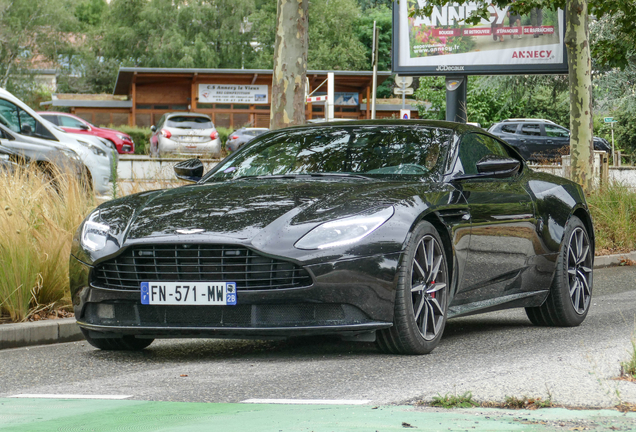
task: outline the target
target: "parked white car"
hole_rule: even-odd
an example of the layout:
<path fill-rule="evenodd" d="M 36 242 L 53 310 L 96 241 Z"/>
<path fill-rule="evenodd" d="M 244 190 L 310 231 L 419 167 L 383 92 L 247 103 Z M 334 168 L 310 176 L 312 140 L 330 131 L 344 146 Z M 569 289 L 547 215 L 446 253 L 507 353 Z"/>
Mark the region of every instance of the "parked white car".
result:
<path fill-rule="evenodd" d="M 169 153 L 195 155 L 207 155 L 220 156 L 221 144 L 218 133 L 210 117 L 206 114 L 175 112 L 163 115 L 156 126 L 151 126 L 152 134 L 150 138 L 150 156 L 155 157 Z"/>
<path fill-rule="evenodd" d="M 108 194 L 112 190 L 111 179 L 111 167 L 108 154 L 96 145 L 92 144 L 82 136 L 81 142 L 51 123 L 44 119 L 20 100 L 7 91 L 0 88 L 0 112 L 8 122 L 8 126 L 14 133 L 60 144 L 76 152 L 84 165 L 91 178 L 94 192 L 98 195 Z"/>

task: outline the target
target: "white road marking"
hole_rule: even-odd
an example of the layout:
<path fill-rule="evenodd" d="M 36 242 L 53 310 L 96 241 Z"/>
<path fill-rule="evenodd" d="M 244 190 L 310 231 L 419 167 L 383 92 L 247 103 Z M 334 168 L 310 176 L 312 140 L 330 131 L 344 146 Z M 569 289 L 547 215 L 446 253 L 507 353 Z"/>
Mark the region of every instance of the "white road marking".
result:
<path fill-rule="evenodd" d="M 67 394 L 20 394 L 16 395 L 8 396 L 10 398 L 31 398 L 54 399 L 106 399 L 117 400 L 126 399 L 132 397 L 132 395 L 89 395 Z"/>
<path fill-rule="evenodd" d="M 306 399 L 249 399 L 240 402 L 243 403 L 273 404 L 302 404 L 325 405 L 363 405 L 372 402 L 371 400 L 328 400 Z"/>

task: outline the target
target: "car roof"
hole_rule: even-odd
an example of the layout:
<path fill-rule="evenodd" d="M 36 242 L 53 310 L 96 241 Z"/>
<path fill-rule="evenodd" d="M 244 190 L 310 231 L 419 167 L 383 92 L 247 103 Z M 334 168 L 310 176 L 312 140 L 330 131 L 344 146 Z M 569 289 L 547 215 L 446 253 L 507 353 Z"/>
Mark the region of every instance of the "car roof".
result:
<path fill-rule="evenodd" d="M 290 129 L 315 129 L 336 127 L 359 126 L 376 126 L 380 127 L 389 126 L 402 126 L 407 127 L 424 126 L 448 129 L 452 130 L 458 134 L 463 134 L 467 132 L 477 132 L 484 133 L 484 130 L 475 126 L 469 125 L 461 123 L 437 120 L 412 120 L 390 119 L 376 120 L 353 120 L 329 122 L 307 124 L 298 126 L 291 126 Z"/>

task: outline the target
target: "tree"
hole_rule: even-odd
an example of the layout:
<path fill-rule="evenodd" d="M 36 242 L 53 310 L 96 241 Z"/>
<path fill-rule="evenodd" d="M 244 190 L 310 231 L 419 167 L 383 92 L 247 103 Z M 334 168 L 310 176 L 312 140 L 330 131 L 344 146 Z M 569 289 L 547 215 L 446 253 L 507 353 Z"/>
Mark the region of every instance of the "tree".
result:
<path fill-rule="evenodd" d="M 572 179 L 583 186 L 584 190 L 588 191 L 592 190 L 593 124 L 591 66 L 591 58 L 589 40 L 589 17 L 588 2 L 591 6 L 591 11 L 600 15 L 611 14 L 617 12 L 613 7 L 623 10 L 626 8 L 620 5 L 622 0 L 528 0 L 521 2 L 514 2 L 510 0 L 476 0 L 478 8 L 466 22 L 475 23 L 482 18 L 488 18 L 490 14 L 488 9 L 492 3 L 502 8 L 509 6 L 518 13 L 527 15 L 534 7 L 554 9 L 558 7 L 563 8 L 566 13 L 566 29 L 565 42 L 568 55 L 570 102 L 571 157 Z M 429 0 L 424 7 L 413 13 L 426 16 L 431 16 L 433 6 L 442 6 L 448 0 Z"/>
<path fill-rule="evenodd" d="M 127 65 L 146 67 L 221 68 L 240 68 L 251 60 L 252 50 L 250 44 L 251 36 L 244 20 L 253 12 L 254 0 L 113 0 L 110 6 L 101 46 L 106 57 L 113 58 Z"/>
<path fill-rule="evenodd" d="M 36 68 L 40 65 L 56 61 L 58 52 L 67 42 L 69 31 L 73 29 L 76 23 L 71 13 L 72 7 L 68 0 L 54 0 L 20 1 L 0 0 L 0 87 L 7 88 L 13 86 L 18 87 L 22 84 L 31 85 L 29 78 L 26 83 L 20 83 L 21 76 L 28 75 L 29 71 Z"/>
<path fill-rule="evenodd" d="M 307 65 L 308 39 L 308 0 L 289 1 L 285 0 L 277 0 L 276 37 L 274 51 L 274 59 L 272 85 L 272 98 L 270 116 L 270 129 L 276 129 L 292 125 L 297 125 L 305 123 L 305 93 Z"/>

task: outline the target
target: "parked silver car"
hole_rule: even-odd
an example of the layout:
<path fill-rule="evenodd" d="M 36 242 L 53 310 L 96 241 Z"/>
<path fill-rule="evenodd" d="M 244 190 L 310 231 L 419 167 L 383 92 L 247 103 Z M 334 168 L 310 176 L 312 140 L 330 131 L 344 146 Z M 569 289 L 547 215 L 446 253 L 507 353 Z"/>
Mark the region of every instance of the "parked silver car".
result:
<path fill-rule="evenodd" d="M 55 143 L 39 138 L 16 133 L 5 126 L 0 121 L 0 147 L 7 150 L 1 152 L 13 162 L 17 162 L 23 165 L 32 164 L 38 165 L 41 169 L 46 170 L 50 169 L 49 165 L 53 165 L 62 170 L 72 172 L 78 175 L 83 174 L 84 166 L 76 152 L 59 143 Z"/>
<path fill-rule="evenodd" d="M 207 155 L 220 156 L 221 144 L 218 134 L 210 117 L 204 114 L 175 112 L 163 115 L 156 126 L 151 126 L 152 134 L 150 140 L 150 153 L 152 157 L 170 153 L 177 154 L 200 155 Z"/>
<path fill-rule="evenodd" d="M 251 128 L 245 127 L 237 130 L 230 134 L 226 142 L 225 147 L 228 152 L 233 152 L 237 150 L 244 144 L 250 141 L 254 138 L 268 131 L 268 128 Z"/>

